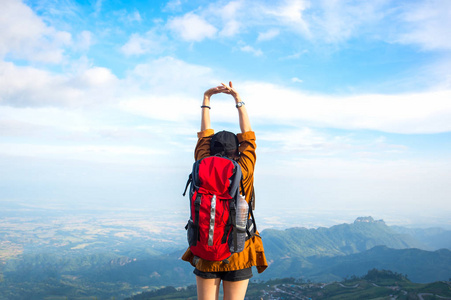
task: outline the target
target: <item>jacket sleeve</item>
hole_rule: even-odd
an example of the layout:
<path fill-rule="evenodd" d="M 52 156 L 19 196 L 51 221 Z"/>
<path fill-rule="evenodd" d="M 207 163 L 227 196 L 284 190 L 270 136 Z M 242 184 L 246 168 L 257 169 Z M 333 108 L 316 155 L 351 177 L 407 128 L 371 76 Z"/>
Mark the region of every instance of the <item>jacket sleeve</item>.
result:
<path fill-rule="evenodd" d="M 196 161 L 203 158 L 210 156 L 210 142 L 211 138 L 214 134 L 214 130 L 212 129 L 206 129 L 206 130 L 199 132 L 198 133 L 198 139 L 194 154 L 194 157 Z"/>
<path fill-rule="evenodd" d="M 252 193 L 253 183 L 253 179 L 254 171 L 256 160 L 256 139 L 254 131 L 248 131 L 248 132 L 237 134 L 238 140 L 240 144 L 239 148 L 240 156 L 238 162 L 241 167 L 243 175 L 243 181 L 245 188 L 246 195 L 250 195 Z"/>

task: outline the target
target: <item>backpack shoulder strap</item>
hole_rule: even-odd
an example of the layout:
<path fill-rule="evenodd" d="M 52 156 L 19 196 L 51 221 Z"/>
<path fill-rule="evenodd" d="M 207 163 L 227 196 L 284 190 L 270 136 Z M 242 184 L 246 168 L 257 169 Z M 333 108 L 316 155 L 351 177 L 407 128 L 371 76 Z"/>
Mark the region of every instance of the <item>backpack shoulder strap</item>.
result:
<path fill-rule="evenodd" d="M 190 183 L 192 182 L 192 174 L 189 174 L 189 175 L 185 188 L 184 193 L 181 195 L 185 196 L 186 194 L 186 192 Z"/>
<path fill-rule="evenodd" d="M 188 178 L 183 195 L 184 197 L 186 194 L 186 192 L 190 183 L 191 183 L 191 187 L 190 191 L 192 192 L 196 189 L 198 188 L 199 182 L 199 178 L 198 173 L 199 169 L 199 165 L 202 160 L 202 159 L 195 161 L 192 168 L 192 171 Z"/>
<path fill-rule="evenodd" d="M 234 199 L 238 197 L 240 192 L 240 187 L 242 188 L 243 194 L 244 195 L 243 181 L 243 177 L 241 167 L 236 161 L 232 160 L 230 161 L 234 164 L 235 173 L 231 183 L 229 187 L 230 192 L 230 196 Z"/>

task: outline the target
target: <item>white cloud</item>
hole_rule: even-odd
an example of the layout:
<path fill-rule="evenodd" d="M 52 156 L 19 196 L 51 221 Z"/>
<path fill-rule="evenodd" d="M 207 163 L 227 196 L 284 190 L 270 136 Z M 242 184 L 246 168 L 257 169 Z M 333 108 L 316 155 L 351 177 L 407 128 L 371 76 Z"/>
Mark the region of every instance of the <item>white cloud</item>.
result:
<path fill-rule="evenodd" d="M 451 131 L 451 90 L 440 90 L 417 93 L 389 95 L 377 94 L 366 94 L 349 96 L 315 95 L 298 90 L 272 84 L 249 82 L 237 85 L 237 89 L 248 106 L 249 113 L 252 117 L 252 122 L 257 125 L 270 124 L 277 126 L 285 126 L 303 127 L 307 126 L 355 130 L 367 129 L 385 132 L 410 134 L 417 133 L 435 133 Z M 130 84 L 138 84 L 137 93 L 131 94 L 121 102 L 121 109 L 152 118 L 172 121 L 179 120 L 191 121 L 199 119 L 197 105 L 200 100 L 194 95 L 200 95 L 208 85 L 215 86 L 215 80 L 208 79 L 211 75 L 210 69 L 192 65 L 170 58 L 166 58 L 149 64 L 138 66 L 129 76 Z M 227 95 L 216 95 L 212 100 L 212 104 L 215 108 L 211 112 L 216 122 L 235 123 L 229 119 L 234 110 L 226 99 Z M 164 105 L 171 103 L 172 110 L 164 112 Z M 277 105 L 278 99 L 283 99 L 283 105 Z M 162 69 L 166 69 L 166 74 L 158 75 Z M 180 68 L 187 72 L 179 73 Z M 191 74 L 191 78 L 187 78 L 187 74 Z M 149 89 L 153 93 L 145 93 Z M 174 88 L 170 87 L 172 81 Z"/>
<path fill-rule="evenodd" d="M 213 86 L 219 85 L 220 81 L 215 79 L 213 70 L 207 67 L 187 63 L 183 61 L 170 57 L 165 57 L 137 66 L 127 74 L 124 85 L 128 87 L 128 92 L 122 96 L 119 107 L 123 110 L 139 115 L 158 120 L 182 121 L 191 120 L 197 120 L 203 92 L 207 89 Z"/>
<path fill-rule="evenodd" d="M 115 11 L 114 14 L 120 22 L 127 26 L 132 26 L 137 25 L 133 23 L 140 23 L 142 22 L 142 18 L 140 12 L 136 9 L 132 12 L 127 11 L 126 9 L 122 9 L 122 10 Z"/>
<path fill-rule="evenodd" d="M 229 1 L 225 6 L 219 2 L 212 3 L 206 8 L 200 8 L 181 17 L 174 18 L 168 22 L 168 28 L 187 41 L 201 41 L 206 38 L 223 37 L 231 37 L 246 33 L 255 29 L 260 32 L 256 41 L 268 41 L 279 35 L 291 32 L 312 39 L 329 43 L 335 43 L 342 42 L 360 33 L 365 32 L 362 28 L 375 25 L 379 26 L 378 22 L 382 20 L 388 12 L 384 12 L 386 1 L 382 0 L 367 2 L 326 1 L 318 2 L 311 2 L 304 0 L 287 0 L 268 3 L 254 2 L 246 0 Z M 215 34 L 219 28 L 219 35 Z"/>
<path fill-rule="evenodd" d="M 153 95 L 171 95 L 175 94 L 194 95 L 198 95 L 204 92 L 203 88 L 208 88 L 219 82 L 215 80 L 213 70 L 207 67 L 187 63 L 183 61 L 167 56 L 142 64 L 136 65 L 134 69 L 128 72 L 125 81 L 125 85 L 129 87 L 129 92 L 141 94 L 149 96 L 151 91 Z"/>
<path fill-rule="evenodd" d="M 312 191 L 325 191 L 325 201 L 332 205 L 343 206 L 351 205 L 355 207 L 366 208 L 372 207 L 377 208 L 389 206 L 397 210 L 402 210 L 410 207 L 409 210 L 418 213 L 425 209 L 441 209 L 447 206 L 448 196 L 451 189 L 446 183 L 447 174 L 449 174 L 449 167 L 438 161 L 416 160 L 355 160 L 331 158 L 322 158 L 314 159 L 310 158 L 291 161 L 284 169 L 292 174 L 295 173 L 298 181 L 317 179 L 315 186 L 310 187 Z M 326 183 L 321 184 L 318 179 L 324 180 Z"/>
<path fill-rule="evenodd" d="M 312 8 L 301 15 L 306 23 L 305 27 L 309 29 L 311 38 L 329 43 L 341 43 L 357 36 L 365 36 L 366 38 L 384 41 L 418 45 L 427 50 L 443 49 L 447 50 L 451 49 L 451 43 L 447 36 L 451 36 L 451 3 L 447 1 L 436 0 L 411 2 L 400 4 L 385 0 L 367 1 L 338 1 L 329 1 L 311 2 Z"/>
<path fill-rule="evenodd" d="M 120 164 L 121 163 L 136 163 L 136 165 L 154 165 L 161 164 L 163 160 L 173 159 L 168 156 L 171 152 L 167 148 L 170 144 L 179 156 L 184 157 L 182 153 L 191 153 L 192 146 L 186 149 L 190 144 L 196 144 L 194 139 L 197 128 L 187 126 L 179 129 L 180 125 L 171 126 L 164 122 L 154 122 L 150 120 L 142 125 L 136 124 L 136 118 L 113 107 L 99 107 L 88 110 L 67 108 L 45 107 L 32 107 L 25 108 L 0 106 L 0 159 L 6 159 L 10 157 L 29 157 L 39 160 L 58 159 Z M 193 135 L 193 143 L 184 142 L 189 135 Z M 160 160 L 154 160 L 157 155 Z M 163 110 L 168 110 L 166 105 Z"/>
<path fill-rule="evenodd" d="M 215 77 L 212 69 L 197 65 L 189 64 L 171 57 L 163 57 L 144 64 L 136 65 L 134 69 L 130 70 L 123 79 L 118 79 L 109 68 L 93 67 L 86 58 L 74 63 L 71 71 L 65 74 L 61 74 L 26 66 L 17 66 L 10 62 L 0 62 L 0 104 L 18 107 L 40 107 L 44 106 L 67 107 L 87 107 L 112 104 L 133 99 L 145 99 L 149 98 L 156 102 L 164 102 L 165 97 L 173 98 L 175 96 L 184 98 L 196 95 L 200 97 L 205 90 L 220 83 Z"/>
<path fill-rule="evenodd" d="M 240 50 L 244 52 L 253 54 L 255 56 L 262 56 L 263 54 L 263 53 L 260 49 L 256 49 L 251 46 L 248 45 L 240 47 Z"/>
<path fill-rule="evenodd" d="M 188 120 L 192 121 L 199 117 L 194 113 L 200 111 L 197 109 L 200 105 L 200 101 L 195 98 L 188 98 L 184 95 L 171 95 L 169 96 L 126 97 L 127 99 L 119 104 L 120 109 L 130 113 L 147 117 L 153 119 L 160 120 L 184 122 Z"/>
<path fill-rule="evenodd" d="M 97 15 L 101 12 L 102 8 L 103 0 L 95 0 L 95 2 L 90 4 L 94 5 L 93 6 L 95 10 L 95 14 Z"/>
<path fill-rule="evenodd" d="M 310 31 L 309 26 L 304 17 L 304 11 L 309 8 L 310 4 L 308 1 L 302 0 L 286 0 L 281 4 L 274 7 L 264 7 L 264 11 L 267 16 L 274 16 L 280 23 L 285 25 L 289 27 L 295 31 L 308 36 L 310 35 Z"/>
<path fill-rule="evenodd" d="M 163 11 L 177 11 L 181 10 L 182 2 L 181 0 L 172 0 L 168 1 L 163 9 Z"/>
<path fill-rule="evenodd" d="M 85 87 L 90 88 L 94 87 L 95 88 L 100 88 L 105 87 L 110 88 L 113 84 L 117 82 L 117 79 L 113 73 L 109 69 L 101 67 L 93 67 L 86 70 L 81 74 L 77 76 L 75 80 L 82 84 Z"/>
<path fill-rule="evenodd" d="M 278 35 L 281 31 L 277 27 L 290 30 L 305 35 L 309 35 L 309 27 L 302 13 L 309 7 L 308 2 L 303 0 L 286 0 L 281 3 L 271 4 L 267 4 L 245 0 L 238 0 L 229 2 L 225 4 L 218 2 L 211 3 L 207 8 L 200 7 L 194 12 L 188 13 L 182 17 L 178 17 L 168 21 L 168 28 L 179 35 L 185 40 L 192 41 L 200 41 L 206 38 L 223 37 L 231 37 L 246 33 L 248 32 L 249 28 L 260 27 L 264 28 L 265 32 L 260 33 L 259 37 L 259 41 L 269 40 Z M 268 26 L 275 27 L 271 29 L 267 29 Z M 219 35 L 216 34 L 219 29 Z"/>
<path fill-rule="evenodd" d="M 239 33 L 242 26 L 243 25 L 239 22 L 235 20 L 229 20 L 224 26 L 224 28 L 219 32 L 220 36 L 231 37 L 236 35 Z"/>
<path fill-rule="evenodd" d="M 89 49 L 93 43 L 93 37 L 91 32 L 85 30 L 83 31 L 77 35 L 77 38 L 75 44 L 75 48 L 85 51 L 89 50 Z"/>
<path fill-rule="evenodd" d="M 305 124 L 323 127 L 349 129 L 370 129 L 388 132 L 401 133 L 430 133 L 451 131 L 451 91 L 447 90 L 426 92 L 413 94 L 387 95 L 360 95 L 344 97 L 338 97 L 323 95 L 313 95 L 270 84 L 254 83 L 249 83 L 240 87 L 243 99 L 248 99 L 250 113 L 255 121 L 265 123 L 294 125 Z M 283 99 L 283 105 L 275 105 L 276 99 Z"/>
<path fill-rule="evenodd" d="M 82 66 L 79 70 L 63 75 L 30 67 L 21 67 L 5 62 L 0 63 L 0 103 L 17 107 L 38 106 L 81 107 L 109 103 L 121 103 L 120 108 L 130 112 L 161 120 L 198 120 L 198 112 L 197 105 L 204 90 L 219 83 L 213 70 L 206 67 L 186 63 L 171 57 L 165 57 L 143 64 L 138 65 L 127 73 L 125 79 L 118 79 L 109 69 L 98 67 Z M 385 132 L 406 133 L 431 133 L 451 131 L 451 91 L 447 89 L 417 93 L 390 95 L 366 94 L 350 96 L 315 95 L 273 84 L 248 82 L 236 86 L 247 103 L 253 122 L 260 124 L 271 124 L 297 126 L 313 126 L 348 129 L 371 129 Z M 227 96 L 215 96 L 215 120 L 229 123 L 229 102 L 221 100 Z M 249 46 L 245 46 L 241 49 L 257 55 L 262 53 Z M 171 113 L 164 112 L 168 102 L 171 106 Z M 283 105 L 275 105 L 276 99 L 283 99 Z M 300 79 L 293 78 L 296 83 Z"/>
<path fill-rule="evenodd" d="M 304 17 L 303 13 L 309 6 L 309 2 L 302 0 L 287 0 L 279 2 L 265 3 L 243 0 L 233 1 L 229 3 L 221 9 L 217 10 L 217 5 L 211 4 L 206 15 L 217 15 L 222 21 L 223 32 L 231 29 L 227 28 L 231 24 L 238 29 L 233 31 L 235 35 L 248 32 L 249 28 L 262 28 L 267 31 L 259 34 L 259 41 L 268 40 L 273 38 L 279 34 L 280 30 L 284 30 L 288 29 L 297 33 L 307 36 L 309 35 L 309 26 Z"/>
<path fill-rule="evenodd" d="M 231 1 L 221 8 L 219 10 L 219 14 L 226 20 L 232 19 L 238 15 L 240 11 L 240 10 L 244 9 L 246 4 L 241 0 L 237 0 L 239 1 Z M 213 5 L 210 9 L 214 9 Z"/>
<path fill-rule="evenodd" d="M 388 142 L 384 136 L 358 136 L 354 133 L 347 132 L 342 134 L 338 134 L 325 130 L 303 127 L 296 129 L 289 128 L 282 130 L 266 130 L 258 134 L 260 153 L 269 156 L 278 156 L 277 161 L 289 164 L 297 160 L 301 157 L 305 159 L 317 159 L 320 157 L 324 157 L 348 160 L 362 160 L 379 159 L 386 160 L 394 157 L 399 158 L 410 150 L 407 146 Z"/>
<path fill-rule="evenodd" d="M 206 38 L 213 38 L 217 32 L 216 28 L 201 17 L 193 13 L 188 13 L 183 16 L 170 19 L 167 24 L 168 28 L 183 39 L 183 40 L 188 41 L 198 42 L 203 40 Z"/>
<path fill-rule="evenodd" d="M 404 30 L 399 33 L 399 37 L 395 40 L 404 44 L 415 44 L 420 45 L 423 49 L 430 50 L 442 49 L 447 50 L 451 50 L 451 39 L 449 38 L 451 35 L 451 1 L 430 0 L 432 1 L 427 1 L 412 3 L 404 6 L 401 17 L 404 22 L 403 27 Z"/>
<path fill-rule="evenodd" d="M 298 59 L 303 55 L 309 52 L 308 50 L 303 50 L 303 51 L 295 53 L 295 54 L 290 55 L 283 57 L 280 58 L 280 60 L 287 60 Z"/>
<path fill-rule="evenodd" d="M 126 44 L 121 47 L 121 52 L 128 56 L 137 55 L 150 54 L 148 53 L 157 54 L 161 53 L 167 48 L 168 40 L 165 35 L 156 33 L 154 30 L 150 30 L 143 36 L 137 33 L 132 34 Z"/>
<path fill-rule="evenodd" d="M 48 26 L 27 6 L 18 0 L 4 0 L 2 3 L 2 9 L 0 13 L 0 28 L 3 28 L 0 32 L 0 57 L 8 54 L 15 58 L 54 63 L 59 63 L 63 60 L 64 47 L 72 43 L 71 36 L 68 32 L 58 31 L 53 28 Z"/>
<path fill-rule="evenodd" d="M 302 83 L 303 81 L 303 80 L 296 77 L 294 77 L 290 80 L 293 82 L 298 83 Z"/>
<path fill-rule="evenodd" d="M 269 40 L 288 31 L 296 33 L 312 40 L 335 44 L 345 42 L 354 37 L 364 35 L 370 39 L 382 40 L 407 44 L 417 44 L 426 50 L 441 49 L 450 49 L 451 44 L 447 38 L 451 33 L 451 5 L 449 1 L 442 1 L 438 0 L 417 2 L 404 5 L 397 5 L 385 0 L 367 1 L 319 1 L 291 0 L 269 3 L 257 3 L 244 0 L 230 2 L 218 9 L 218 3 L 210 4 L 209 8 L 196 10 L 198 14 L 220 29 L 220 36 L 230 37 L 245 33 L 251 28 L 256 29 L 262 28 L 266 31 L 260 31 L 257 41 Z M 197 41 L 204 39 L 204 35 L 200 34 L 201 38 L 184 38 Z M 208 37 L 214 37 L 213 30 Z M 197 16 L 190 12 L 187 16 Z"/>
<path fill-rule="evenodd" d="M 267 131 L 259 134 L 258 138 L 260 141 L 264 141 L 270 145 L 262 149 L 263 152 L 274 153 L 284 153 L 285 156 L 287 153 L 296 154 L 302 153 L 303 155 L 312 154 L 320 156 L 329 155 L 338 148 L 342 148 L 345 143 L 344 141 L 327 135 L 314 130 L 310 128 L 305 127 L 298 129 L 284 130 L 283 133 L 279 132 L 271 132 Z"/>
<path fill-rule="evenodd" d="M 134 11 L 133 13 L 129 15 L 129 21 L 134 22 L 141 22 L 142 20 L 141 16 L 139 12 L 140 11 Z"/>
<path fill-rule="evenodd" d="M 63 75 L 31 67 L 16 66 L 12 63 L 0 62 L 0 103 L 15 106 L 70 106 L 77 107 L 89 105 L 96 105 L 114 100 L 116 96 L 116 92 L 121 89 L 118 86 L 118 80 L 109 69 L 99 67 L 83 68 L 76 73 Z"/>
<path fill-rule="evenodd" d="M 176 17 L 167 22 L 168 28 L 184 40 L 198 42 L 207 38 L 224 37 L 233 37 L 254 30 L 260 31 L 257 41 L 265 41 L 270 40 L 277 36 L 291 32 L 302 36 L 310 40 L 334 44 L 342 43 L 354 37 L 365 35 L 368 39 L 382 40 L 407 44 L 419 44 L 425 49 L 449 49 L 451 45 L 449 39 L 443 38 L 450 35 L 451 21 L 451 7 L 449 2 L 439 0 L 418 2 L 413 4 L 397 5 L 387 0 L 363 1 L 324 1 L 288 0 L 269 3 L 257 3 L 246 0 L 238 0 L 223 4 L 219 2 L 212 3 L 206 8 L 199 7 L 196 11 L 190 12 L 181 17 Z"/>
<path fill-rule="evenodd" d="M 237 20 L 242 14 L 242 10 L 245 9 L 244 5 L 245 5 L 243 1 L 231 1 L 218 10 L 217 5 L 211 5 L 206 15 L 216 15 L 221 19 L 223 24 L 220 33 L 221 36 L 230 37 L 234 36 L 240 33 L 244 23 Z"/>
<path fill-rule="evenodd" d="M 376 1 L 321 1 L 317 9 L 309 15 L 309 19 L 315 39 L 325 41 L 329 43 L 337 43 L 345 41 L 356 35 L 363 34 L 367 34 L 366 28 L 373 26 L 374 29 L 380 27 L 385 31 L 386 25 L 380 23 L 386 15 L 390 13 L 390 10 L 385 10 L 386 0 L 378 0 Z"/>
<path fill-rule="evenodd" d="M 35 157 L 57 159 L 64 159 L 102 162 L 119 163 L 124 162 L 129 163 L 135 161 L 136 163 L 143 164 L 143 161 L 150 161 L 153 156 L 163 154 L 163 151 L 157 151 L 150 148 L 134 146 L 123 146 L 117 145 L 113 146 L 109 145 L 72 145 L 68 146 L 60 145 L 47 145 L 15 143 L 1 143 L 0 151 L 0 155 L 30 157 Z"/>
<path fill-rule="evenodd" d="M 38 137 L 40 143 L 44 140 L 51 139 L 60 132 L 65 132 L 66 137 L 73 136 L 80 132 L 87 132 L 100 124 L 94 119 L 89 121 L 88 113 L 80 113 L 80 111 L 65 108 L 47 107 L 22 107 L 0 106 L 0 119 L 3 120 L 2 125 L 8 129 L 8 132 L 1 132 L 2 136 L 17 136 Z M 61 134 L 58 139 L 61 140 Z"/>
<path fill-rule="evenodd" d="M 140 55 L 145 53 L 150 49 L 151 41 L 145 38 L 144 38 L 139 34 L 136 33 L 131 35 L 130 39 L 128 41 L 125 45 L 121 47 L 121 52 L 128 56 L 133 55 Z"/>
<path fill-rule="evenodd" d="M 262 41 L 267 41 L 271 40 L 280 34 L 280 30 L 278 29 L 269 29 L 268 31 L 259 33 L 258 36 L 257 41 L 261 42 Z"/>

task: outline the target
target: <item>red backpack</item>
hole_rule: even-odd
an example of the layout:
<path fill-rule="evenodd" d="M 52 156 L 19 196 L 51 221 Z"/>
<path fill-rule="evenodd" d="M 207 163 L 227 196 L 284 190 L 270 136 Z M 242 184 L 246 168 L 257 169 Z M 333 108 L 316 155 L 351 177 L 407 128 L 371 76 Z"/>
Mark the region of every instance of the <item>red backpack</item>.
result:
<path fill-rule="evenodd" d="M 188 242 L 191 252 L 197 257 L 211 261 L 223 261 L 228 264 L 227 258 L 234 253 L 243 251 L 246 240 L 255 234 L 256 228 L 250 203 L 248 204 L 245 199 L 241 168 L 237 162 L 228 158 L 219 156 L 210 156 L 197 161 L 194 164 L 183 194 L 185 196 L 187 188 L 190 183 L 190 218 L 186 226 Z M 240 193 L 240 186 L 243 194 Z"/>

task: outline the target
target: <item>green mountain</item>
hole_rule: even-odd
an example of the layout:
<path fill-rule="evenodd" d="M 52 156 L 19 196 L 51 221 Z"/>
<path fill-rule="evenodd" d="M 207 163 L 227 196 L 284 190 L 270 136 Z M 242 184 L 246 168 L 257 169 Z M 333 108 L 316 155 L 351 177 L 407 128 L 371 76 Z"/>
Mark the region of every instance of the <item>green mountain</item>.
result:
<path fill-rule="evenodd" d="M 120 299 L 136 293 L 164 286 L 187 286 L 195 282 L 191 266 L 180 260 L 183 250 L 166 253 L 152 248 L 148 241 L 144 245 L 142 237 L 129 239 L 125 242 L 110 234 L 110 238 L 103 235 L 98 238 L 103 242 L 102 246 L 78 248 L 69 243 L 58 247 L 44 243 L 42 248 L 27 246 L 22 254 L 0 263 L 0 299 L 66 299 L 65 295 L 72 299 L 113 298 Z M 369 217 L 359 218 L 353 223 L 318 229 L 294 228 L 283 230 L 265 230 L 261 232 L 270 267 L 262 274 L 255 274 L 254 280 L 268 280 L 290 276 L 294 278 L 319 282 L 334 282 L 353 275 L 361 275 L 373 268 L 386 269 L 405 274 L 414 282 L 431 282 L 441 280 L 448 280 L 451 276 L 451 250 L 444 249 L 432 252 L 416 248 L 429 248 L 432 242 L 421 243 L 415 237 L 421 237 L 418 231 L 414 238 L 412 232 L 387 226 L 382 220 L 377 221 Z M 440 236 L 446 239 L 447 231 L 432 231 L 422 235 L 431 241 Z M 86 237 L 93 245 L 98 241 L 89 233 Z M 13 245 L 14 239 L 4 245 Z M 171 289 L 159 292 L 172 293 Z M 28 232 L 24 232 L 22 236 L 27 236 Z M 82 235 L 78 238 L 83 242 Z"/>
<path fill-rule="evenodd" d="M 270 266 L 259 278 L 265 279 L 289 277 L 308 279 L 317 282 L 326 282 L 339 281 L 347 277 L 354 275 L 360 276 L 364 274 L 369 270 L 374 268 L 381 269 L 389 269 L 393 271 L 407 275 L 413 282 L 424 283 L 443 280 L 448 280 L 451 276 L 451 251 L 446 249 L 438 250 L 433 252 L 417 249 L 392 249 L 385 246 L 377 246 L 369 250 L 359 253 L 343 256 L 330 257 L 326 256 L 296 257 L 282 257 L 274 258 Z"/>
<path fill-rule="evenodd" d="M 43 299 L 50 296 L 55 296 L 51 299 L 67 299 L 58 297 L 67 296 L 71 299 L 122 299 L 134 293 L 167 285 L 183 286 L 193 284 L 195 280 L 191 265 L 180 263 L 181 252 L 159 255 L 150 255 L 136 259 L 126 256 L 118 256 L 110 252 L 104 252 L 93 255 L 77 255 L 45 254 L 27 255 L 19 259 L 9 261 L 0 271 L 0 299 L 22 299 L 26 300 Z"/>
<path fill-rule="evenodd" d="M 392 249 L 385 246 L 377 246 L 365 252 L 344 256 L 329 258 L 316 258 L 311 260 L 312 264 L 316 267 L 318 271 L 315 275 L 312 273 L 312 279 L 324 277 L 328 274 L 344 278 L 348 276 L 355 275 L 359 276 L 365 274 L 368 270 L 373 268 L 382 269 L 388 269 L 399 273 L 406 274 L 411 281 L 419 283 L 425 283 L 449 279 L 451 275 L 451 251 L 446 249 L 438 250 L 433 252 L 417 249 Z"/>
<path fill-rule="evenodd" d="M 299 257 L 322 256 L 336 256 L 353 254 L 368 250 L 379 245 L 384 245 L 390 248 L 398 249 L 411 248 L 425 248 L 426 246 L 408 234 L 400 233 L 388 226 L 381 220 L 375 220 L 370 217 L 363 217 L 355 220 L 354 224 L 342 224 L 327 228 L 308 229 L 304 228 L 292 228 L 281 231 L 277 230 L 268 229 L 261 232 L 266 252 L 268 257 Z"/>
<path fill-rule="evenodd" d="M 262 279 L 278 278 L 290 276 L 297 278 L 301 277 L 324 282 L 336 281 L 351 275 L 361 275 L 373 268 L 388 269 L 406 274 L 416 282 L 429 282 L 448 279 L 451 275 L 451 253 L 448 249 L 432 252 L 418 249 L 430 249 L 430 244 L 421 242 L 413 236 L 410 231 L 387 226 L 383 220 L 375 220 L 371 217 L 359 217 L 351 224 L 342 224 L 326 228 L 311 229 L 301 228 L 292 228 L 284 230 L 264 230 L 261 234 L 264 242 L 265 250 L 268 259 L 271 263 L 270 268 L 261 275 Z M 450 231 L 443 231 L 439 234 L 445 235 Z M 431 232 L 430 237 L 438 237 Z"/>
<path fill-rule="evenodd" d="M 425 228 L 427 229 L 419 228 L 407 228 L 399 226 L 390 226 L 395 232 L 406 235 L 410 235 L 415 239 L 422 242 L 428 248 L 424 250 L 436 250 L 446 248 L 451 250 L 451 231 L 446 229 L 438 228 Z"/>

